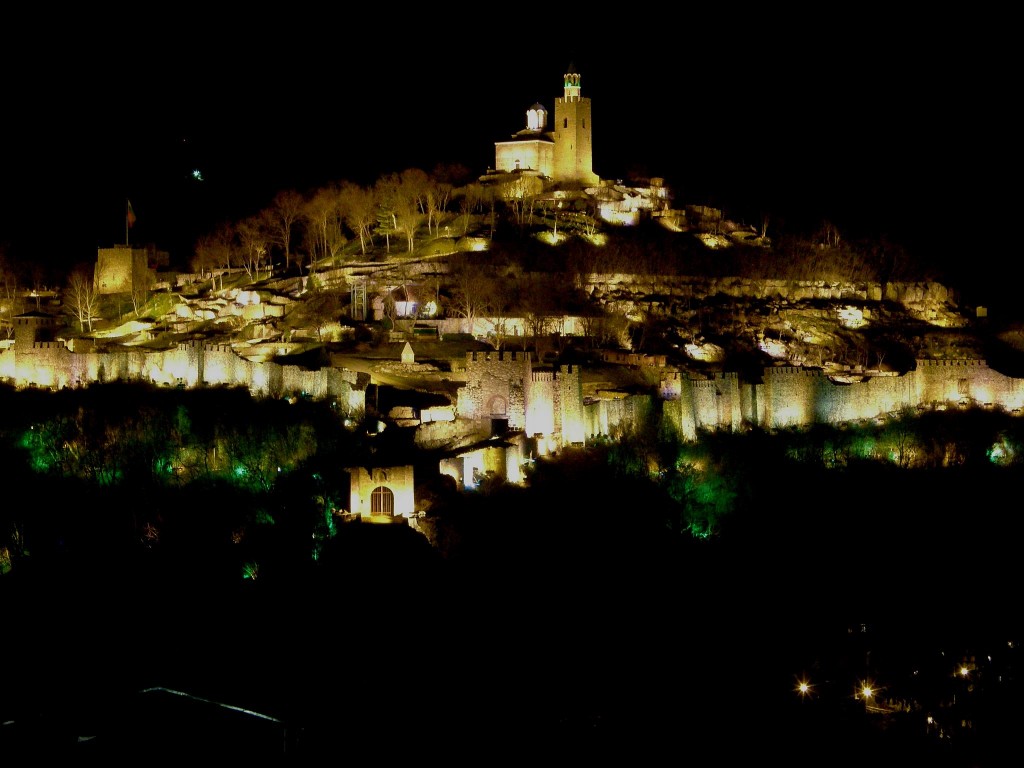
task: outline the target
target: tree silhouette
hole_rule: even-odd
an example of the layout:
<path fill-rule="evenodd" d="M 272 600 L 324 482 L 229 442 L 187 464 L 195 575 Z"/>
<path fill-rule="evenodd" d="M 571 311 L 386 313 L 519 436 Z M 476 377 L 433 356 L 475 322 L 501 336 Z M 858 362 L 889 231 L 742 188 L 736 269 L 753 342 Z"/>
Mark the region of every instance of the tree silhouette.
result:
<path fill-rule="evenodd" d="M 65 305 L 69 314 L 77 320 L 81 331 L 92 331 L 93 319 L 97 313 L 99 305 L 99 296 L 94 287 L 91 269 L 86 265 L 81 265 L 70 272 L 65 293 Z"/>
<path fill-rule="evenodd" d="M 280 190 L 274 197 L 270 206 L 266 211 L 267 230 L 271 242 L 281 248 L 284 258 L 284 268 L 286 272 L 289 268 L 291 259 L 291 247 L 294 227 L 301 219 L 306 203 L 303 196 L 294 190 Z"/>

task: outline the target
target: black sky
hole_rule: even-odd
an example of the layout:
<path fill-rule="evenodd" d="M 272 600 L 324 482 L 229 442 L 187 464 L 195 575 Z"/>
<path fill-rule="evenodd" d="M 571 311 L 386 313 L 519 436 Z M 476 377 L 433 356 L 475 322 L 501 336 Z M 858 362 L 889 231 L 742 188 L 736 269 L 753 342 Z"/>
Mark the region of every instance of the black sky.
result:
<path fill-rule="evenodd" d="M 1008 51 L 997 43 L 1001 26 L 980 24 L 951 18 L 901 19 L 866 12 L 789 19 L 776 9 L 757 19 L 728 9 L 641 20 L 539 13 L 536 26 L 498 22 L 483 11 L 444 7 L 385 21 L 370 13 L 319 19 L 313 10 L 253 20 L 214 21 L 182 12 L 121 28 L 112 17 L 84 34 L 71 20 L 5 59 L 3 213 L 0 238 L 17 257 L 62 264 L 93 261 L 96 248 L 124 241 L 124 201 L 130 198 L 138 218 L 131 240 L 156 243 L 184 263 L 195 237 L 218 222 L 256 212 L 280 189 L 309 190 L 338 179 L 369 183 L 386 172 L 458 162 L 481 174 L 494 160 L 494 143 L 525 126 L 525 110 L 537 100 L 552 110 L 570 62 L 581 75 L 583 95 L 593 100 L 594 170 L 605 179 L 637 173 L 666 177 L 678 202 L 720 205 L 731 217 L 756 225 L 765 215 L 777 227 L 811 226 L 827 219 L 845 232 L 887 235 L 947 262 L 989 236 L 977 213 L 999 229 L 1008 223 L 997 183 L 1008 164 L 1012 92 L 1006 90 Z"/>

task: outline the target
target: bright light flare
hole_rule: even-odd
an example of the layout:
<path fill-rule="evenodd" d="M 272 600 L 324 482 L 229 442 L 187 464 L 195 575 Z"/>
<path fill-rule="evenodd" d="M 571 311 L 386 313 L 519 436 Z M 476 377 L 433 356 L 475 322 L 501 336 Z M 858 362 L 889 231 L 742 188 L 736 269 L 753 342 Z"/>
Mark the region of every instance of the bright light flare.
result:
<path fill-rule="evenodd" d="M 877 696 L 880 690 L 873 680 L 865 679 L 858 682 L 855 690 L 854 699 L 862 699 L 867 703 Z"/>

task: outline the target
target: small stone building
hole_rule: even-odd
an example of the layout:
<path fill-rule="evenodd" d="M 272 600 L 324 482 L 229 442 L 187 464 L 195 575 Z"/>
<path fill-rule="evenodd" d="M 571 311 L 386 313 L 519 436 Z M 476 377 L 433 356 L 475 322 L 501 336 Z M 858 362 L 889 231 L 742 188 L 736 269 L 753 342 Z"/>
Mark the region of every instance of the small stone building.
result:
<path fill-rule="evenodd" d="M 368 467 L 363 466 L 346 468 L 350 478 L 350 512 L 365 519 L 379 519 L 400 517 L 410 518 L 415 516 L 414 472 L 412 465 Z"/>

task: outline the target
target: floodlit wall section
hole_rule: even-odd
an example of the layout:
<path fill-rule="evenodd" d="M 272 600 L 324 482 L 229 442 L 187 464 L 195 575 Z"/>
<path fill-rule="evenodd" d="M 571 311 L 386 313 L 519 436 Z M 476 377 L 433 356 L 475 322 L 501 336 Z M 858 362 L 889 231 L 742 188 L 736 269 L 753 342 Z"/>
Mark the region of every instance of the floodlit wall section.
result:
<path fill-rule="evenodd" d="M 495 146 L 496 156 L 496 170 L 507 172 L 519 170 L 535 170 L 544 176 L 552 177 L 554 168 L 554 144 L 548 138 L 537 138 L 533 139 L 496 142 Z"/>
<path fill-rule="evenodd" d="M 393 499 L 393 517 L 411 517 L 415 515 L 414 481 L 414 472 L 412 464 L 388 467 L 372 468 L 361 467 L 347 468 L 350 478 L 350 512 L 367 518 L 372 516 L 372 500 L 373 492 L 378 489 L 386 489 L 390 491 Z"/>
<path fill-rule="evenodd" d="M 27 349 L 12 348 L 0 352 L 0 376 L 20 386 L 32 385 L 60 388 L 117 381 L 145 381 L 159 385 L 182 385 L 187 387 L 227 385 L 247 388 L 255 396 L 280 397 L 295 393 L 304 393 L 316 399 L 336 398 L 343 416 L 357 416 L 365 410 L 365 389 L 368 378 L 353 371 L 331 368 L 309 370 L 296 366 L 283 366 L 274 362 L 251 362 L 235 354 L 230 346 L 190 342 L 178 345 L 175 349 L 155 352 L 138 349 L 119 349 L 114 352 L 72 352 L 61 342 L 37 342 Z"/>

